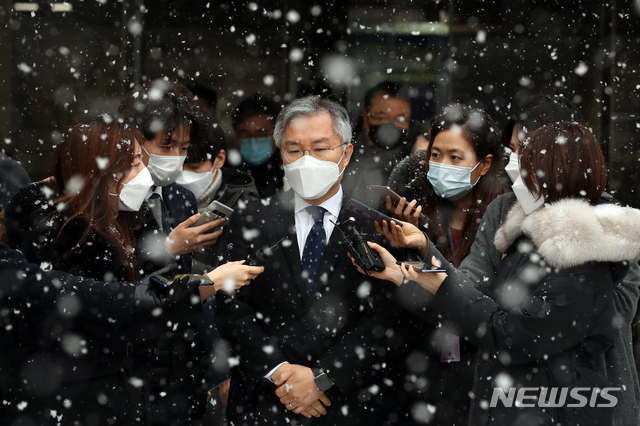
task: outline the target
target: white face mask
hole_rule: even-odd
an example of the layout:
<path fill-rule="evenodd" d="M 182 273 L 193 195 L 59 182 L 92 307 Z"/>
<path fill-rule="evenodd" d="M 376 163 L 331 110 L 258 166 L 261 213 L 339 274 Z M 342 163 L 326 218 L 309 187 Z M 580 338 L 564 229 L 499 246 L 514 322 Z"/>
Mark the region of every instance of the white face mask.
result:
<path fill-rule="evenodd" d="M 202 172 L 182 171 L 176 182 L 192 192 L 196 198 L 200 198 L 205 191 L 210 187 L 213 182 L 215 174 L 219 172 L 213 168 L 207 172 Z"/>
<path fill-rule="evenodd" d="M 338 164 L 343 160 L 345 146 L 343 149 L 343 153 L 338 163 L 327 161 L 319 160 L 309 155 L 305 155 L 293 163 L 284 165 L 285 179 L 295 193 L 305 200 L 315 200 L 325 195 L 329 190 L 338 180 L 342 173 L 339 170 Z"/>
<path fill-rule="evenodd" d="M 187 156 L 169 156 L 150 154 L 142 145 L 142 149 L 146 152 L 149 157 L 149 162 L 147 166 L 153 180 L 154 185 L 164 187 L 176 181 L 182 171 L 183 164 Z"/>
<path fill-rule="evenodd" d="M 119 194 L 108 193 L 111 195 L 118 196 L 118 206 L 120 211 L 138 211 L 144 201 L 149 190 L 154 184 L 148 168 L 144 168 L 130 181 L 123 184 L 123 187 Z"/>
<path fill-rule="evenodd" d="M 505 167 L 505 171 L 513 183 L 515 182 L 520 175 L 520 168 L 519 157 L 517 153 L 513 152 L 510 154 L 509 163 Z"/>
<path fill-rule="evenodd" d="M 529 190 L 525 185 L 523 181 L 521 176 L 518 176 L 513 185 L 512 184 L 512 189 L 516 197 L 524 212 L 528 215 L 536 210 L 541 207 L 544 203 L 544 198 L 545 197 L 541 196 L 537 199 Z"/>

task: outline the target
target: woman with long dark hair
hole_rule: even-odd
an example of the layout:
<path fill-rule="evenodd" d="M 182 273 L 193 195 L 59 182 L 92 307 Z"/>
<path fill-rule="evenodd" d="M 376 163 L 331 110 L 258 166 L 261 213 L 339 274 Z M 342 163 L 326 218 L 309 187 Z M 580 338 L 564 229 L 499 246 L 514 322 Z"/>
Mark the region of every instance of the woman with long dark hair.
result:
<path fill-rule="evenodd" d="M 191 296 L 161 310 L 134 312 L 129 321 L 100 322 L 88 320 L 81 307 L 73 303 L 73 294 L 60 308 L 70 310 L 69 317 L 45 322 L 50 328 L 46 341 L 35 344 L 33 349 L 47 362 L 50 388 L 39 392 L 48 395 L 46 407 L 70 424 L 147 424 L 157 396 L 151 393 L 150 384 L 154 379 L 166 377 L 161 392 L 168 397 L 178 392 L 184 399 L 174 408 L 187 423 L 197 407 L 205 406 L 206 390 L 200 375 L 207 363 L 193 325 L 200 307 L 197 301 L 216 292 L 228 275 L 234 279 L 236 286 L 248 283 L 262 268 L 248 267 L 237 263 L 222 266 L 207 275 L 215 284 L 201 287 L 191 286 Z M 153 181 L 142 160 L 142 150 L 136 139 L 137 129 L 109 115 L 84 119 L 69 128 L 56 148 L 52 179 L 29 186 L 18 193 L 9 206 L 5 218 L 9 235 L 29 261 L 76 275 L 109 282 L 138 280 L 140 275 L 136 258 L 135 228 L 140 221 L 136 214 L 143 204 Z M 173 346 L 174 352 L 185 355 L 181 347 L 193 348 L 192 366 L 171 364 L 168 360 L 153 356 L 153 350 L 160 342 Z M 153 284 L 137 283 L 136 300 L 143 300 Z M 185 385 L 191 386 L 190 392 L 175 391 Z M 165 292 L 172 293 L 182 290 L 175 288 Z M 188 345 L 181 337 L 188 336 Z"/>
<path fill-rule="evenodd" d="M 430 130 L 430 143 L 424 155 L 419 174 L 424 193 L 420 202 L 415 200 L 408 204 L 404 198 L 395 208 L 391 204 L 391 199 L 387 198 L 387 207 L 395 217 L 405 220 L 403 232 L 418 235 L 433 242 L 445 257 L 457 267 L 468 254 L 487 206 L 505 190 L 502 180 L 502 150 L 497 126 L 488 114 L 482 110 L 456 104 L 448 107 L 433 120 Z M 422 389 L 415 388 L 406 398 L 410 401 L 425 400 L 436 408 L 430 420 L 432 425 L 461 424 L 467 421 L 470 402 L 469 393 L 472 387 L 476 348 L 457 335 L 443 328 L 433 328 L 429 323 L 414 324 L 416 329 L 408 333 L 412 348 L 427 354 L 429 367 L 424 370 L 424 379 L 429 384 Z M 391 239 L 392 235 L 386 223 L 376 225 L 378 231 Z M 417 245 L 408 248 L 422 248 Z"/>
<path fill-rule="evenodd" d="M 57 269 L 84 276 L 91 276 L 109 281 L 120 280 L 136 281 L 139 277 L 135 254 L 135 239 L 133 233 L 133 212 L 139 210 L 144 200 L 144 189 L 148 189 L 152 183 L 149 174 L 141 160 L 141 149 L 135 138 L 135 131 L 130 125 L 118 123 L 112 116 L 102 116 L 84 119 L 68 129 L 54 152 L 52 178 L 28 187 L 16 196 L 7 210 L 8 232 L 29 258 L 49 262 Z M 113 249 L 117 256 L 104 257 L 105 246 Z M 78 256 L 88 257 L 89 262 L 78 262 Z"/>
<path fill-rule="evenodd" d="M 135 129 L 108 116 L 85 119 L 67 129 L 60 144 L 56 148 L 53 159 L 53 178 L 28 186 L 17 194 L 7 208 L 5 219 L 9 235 L 29 261 L 81 276 L 107 281 L 136 281 L 139 277 L 135 253 L 135 239 L 133 235 L 133 213 L 139 209 L 152 182 L 148 172 L 141 160 L 141 149 L 135 139 Z M 44 321 L 50 328 L 50 339 L 35 348 L 47 362 L 51 376 L 50 389 L 45 390 L 47 408 L 62 416 L 66 422 L 86 423 L 88 416 L 97 416 L 100 425 L 110 422 L 135 422 L 135 416 L 141 416 L 142 396 L 128 381 L 129 376 L 135 375 L 124 362 L 125 356 L 119 349 L 122 341 L 126 341 L 128 325 L 122 322 L 103 323 L 75 318 L 82 315 L 82 306 L 77 306 L 66 322 L 60 320 Z"/>
<path fill-rule="evenodd" d="M 443 113 L 434 119 L 430 131 L 431 143 L 426 151 L 424 166 L 420 177 L 425 189 L 424 199 L 408 203 L 403 199 L 396 207 L 392 206 L 390 198 L 387 199 L 387 208 L 398 218 L 417 226 L 421 213 L 425 216 L 424 226 L 427 237 L 436 244 L 441 253 L 457 267 L 468 253 L 473 242 L 482 217 L 489 203 L 506 190 L 502 178 L 502 153 L 497 126 L 491 117 L 482 110 L 456 104 L 446 108 Z M 379 227 L 379 231 L 383 233 L 383 227 Z"/>
<path fill-rule="evenodd" d="M 489 203 L 505 190 L 501 177 L 501 153 L 498 129 L 491 117 L 482 110 L 454 104 L 434 120 L 430 132 L 432 143 L 427 150 L 427 191 L 431 190 L 437 196 L 429 196 L 423 211 L 428 222 L 427 234 L 431 240 L 436 242 L 444 255 L 450 258 L 453 264 L 457 266 L 468 253 L 483 215 Z"/>

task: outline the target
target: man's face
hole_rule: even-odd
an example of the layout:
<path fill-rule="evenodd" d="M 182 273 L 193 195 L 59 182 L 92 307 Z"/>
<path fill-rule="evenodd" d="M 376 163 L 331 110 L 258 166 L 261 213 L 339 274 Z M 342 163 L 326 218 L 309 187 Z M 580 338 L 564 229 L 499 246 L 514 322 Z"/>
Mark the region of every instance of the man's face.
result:
<path fill-rule="evenodd" d="M 363 111 L 363 127 L 368 139 L 368 133 L 371 125 L 379 125 L 391 122 L 401 129 L 408 130 L 411 116 L 411 108 L 410 103 L 402 99 L 389 96 L 385 94 L 377 94 L 372 100 L 371 105 L 368 111 Z"/>
<path fill-rule="evenodd" d="M 328 113 L 322 113 L 318 115 L 298 117 L 290 122 L 285 128 L 282 139 L 281 152 L 283 164 L 287 165 L 293 162 L 283 153 L 289 149 L 294 149 L 305 150 L 304 154 L 309 155 L 309 151 L 314 147 L 325 147 L 329 149 L 325 161 L 337 162 L 341 173 L 349 162 L 353 148 L 352 144 L 341 145 L 342 141 L 333 128 L 333 120 Z"/>
<path fill-rule="evenodd" d="M 237 140 L 255 138 L 264 138 L 268 137 L 272 138 L 274 129 L 273 123 L 270 118 L 269 114 L 258 114 L 249 117 L 242 121 L 238 126 L 236 130 Z M 275 142 L 272 147 L 275 148 Z"/>
<path fill-rule="evenodd" d="M 186 156 L 188 148 L 190 144 L 190 128 L 187 124 L 182 124 L 172 132 L 170 137 L 166 137 L 166 128 L 160 132 L 151 140 L 143 140 L 142 145 L 144 147 L 143 154 L 143 160 L 146 166 L 149 162 L 149 154 L 165 156 Z"/>

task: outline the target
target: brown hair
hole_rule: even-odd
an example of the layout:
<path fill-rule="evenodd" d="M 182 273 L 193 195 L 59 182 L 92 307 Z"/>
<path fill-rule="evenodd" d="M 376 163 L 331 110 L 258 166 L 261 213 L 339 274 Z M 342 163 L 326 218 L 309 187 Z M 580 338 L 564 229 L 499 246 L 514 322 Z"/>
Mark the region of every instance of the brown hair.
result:
<path fill-rule="evenodd" d="M 444 112 L 434 119 L 430 131 L 430 137 L 431 143 L 426 151 L 425 168 L 422 179 L 426 193 L 426 201 L 424 211 L 428 221 L 427 235 L 436 245 L 441 253 L 457 267 L 468 254 L 487 206 L 492 201 L 504 192 L 505 188 L 501 178 L 503 167 L 501 159 L 502 151 L 497 126 L 493 120 L 485 111 L 457 104 L 446 107 Z M 436 195 L 431 184 L 426 177 L 433 144 L 439 132 L 459 128 L 462 135 L 473 147 L 478 161 L 482 161 L 489 154 L 493 155 L 491 167 L 485 175 L 481 177 L 472 190 L 476 201 L 466 217 L 462 238 L 454 253 L 451 249 L 449 241 L 449 219 L 455 205 L 449 201 Z"/>
<path fill-rule="evenodd" d="M 596 137 L 588 128 L 581 124 L 566 121 L 546 125 L 528 135 L 522 146 L 520 161 L 524 184 L 533 195 L 542 195 L 548 204 L 565 198 L 579 198 L 584 199 L 595 205 L 606 187 L 607 179 L 607 169 L 604 157 Z"/>
<path fill-rule="evenodd" d="M 117 219 L 109 211 L 109 186 L 117 179 L 121 179 L 131 167 L 134 159 L 135 133 L 134 127 L 110 116 L 105 115 L 97 117 L 88 117 L 71 126 L 63 135 L 62 142 L 55 149 L 53 173 L 55 180 L 53 184 L 59 196 L 53 203 L 64 202 L 72 213 L 61 229 L 59 235 L 70 221 L 76 218 L 83 218 L 88 224 L 79 244 L 87 241 L 93 231 L 99 232 L 112 244 L 117 247 L 125 265 L 126 280 L 137 282 L 139 275 L 135 253 L 135 239 L 131 225 L 131 212 L 119 212 Z"/>

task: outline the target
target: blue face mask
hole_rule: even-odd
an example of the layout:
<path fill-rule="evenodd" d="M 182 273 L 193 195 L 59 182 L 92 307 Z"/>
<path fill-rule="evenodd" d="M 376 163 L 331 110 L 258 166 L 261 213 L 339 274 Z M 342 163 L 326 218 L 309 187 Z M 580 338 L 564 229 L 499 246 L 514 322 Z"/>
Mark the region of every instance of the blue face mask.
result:
<path fill-rule="evenodd" d="M 268 137 L 264 138 L 258 138 L 240 139 L 240 153 L 244 160 L 248 163 L 255 166 L 261 165 L 267 162 L 271 157 L 273 153 L 272 144 L 272 138 Z"/>
<path fill-rule="evenodd" d="M 473 168 L 463 167 L 450 165 L 429 161 L 429 169 L 427 177 L 437 195 L 451 201 L 456 201 L 462 198 L 472 190 L 479 180 L 481 176 L 477 179 L 475 183 L 471 184 L 471 173 L 480 163 L 480 162 Z"/>

